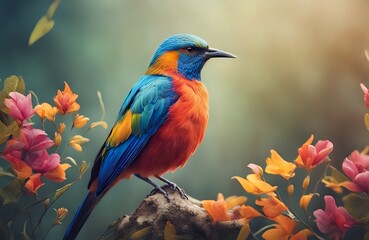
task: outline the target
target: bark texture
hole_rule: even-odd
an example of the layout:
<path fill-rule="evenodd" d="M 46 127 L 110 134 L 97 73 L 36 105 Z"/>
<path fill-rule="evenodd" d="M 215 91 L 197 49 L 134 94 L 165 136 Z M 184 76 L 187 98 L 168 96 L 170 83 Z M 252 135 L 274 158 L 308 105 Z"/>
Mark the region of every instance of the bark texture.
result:
<path fill-rule="evenodd" d="M 242 222 L 237 220 L 231 221 L 213 223 L 210 217 L 202 207 L 200 201 L 189 196 L 188 199 L 183 199 L 178 192 L 173 190 L 168 187 L 163 188 L 168 192 L 170 201 L 168 202 L 164 195 L 160 193 L 147 197 L 132 214 L 123 216 L 109 226 L 107 230 L 101 235 L 99 239 L 109 240 L 126 239 L 163 239 L 167 240 L 178 239 L 212 239 L 217 240 L 232 239 L 236 239 L 239 231 L 242 226 Z M 167 225 L 168 228 L 168 220 L 174 227 L 176 236 L 165 235 L 164 230 Z"/>

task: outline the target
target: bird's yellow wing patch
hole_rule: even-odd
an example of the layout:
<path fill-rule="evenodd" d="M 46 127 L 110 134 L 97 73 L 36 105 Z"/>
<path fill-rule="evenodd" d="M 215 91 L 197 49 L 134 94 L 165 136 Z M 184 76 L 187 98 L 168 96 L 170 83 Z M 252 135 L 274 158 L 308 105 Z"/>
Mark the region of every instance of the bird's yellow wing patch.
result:
<path fill-rule="evenodd" d="M 124 141 L 131 135 L 132 131 L 132 113 L 129 109 L 125 114 L 124 117 L 115 124 L 106 142 L 110 145 L 109 146 L 113 147 L 118 145 Z"/>

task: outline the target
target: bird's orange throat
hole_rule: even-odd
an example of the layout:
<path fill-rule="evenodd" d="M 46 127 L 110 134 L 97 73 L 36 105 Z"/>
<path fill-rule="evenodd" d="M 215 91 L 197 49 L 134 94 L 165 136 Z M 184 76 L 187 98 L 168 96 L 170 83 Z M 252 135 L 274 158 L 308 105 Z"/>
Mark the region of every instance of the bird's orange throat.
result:
<path fill-rule="evenodd" d="M 157 59 L 148 69 L 146 73 L 147 74 L 157 75 L 156 74 L 162 75 L 166 75 L 177 72 L 178 66 L 179 53 L 176 51 L 169 51 L 164 54 Z"/>

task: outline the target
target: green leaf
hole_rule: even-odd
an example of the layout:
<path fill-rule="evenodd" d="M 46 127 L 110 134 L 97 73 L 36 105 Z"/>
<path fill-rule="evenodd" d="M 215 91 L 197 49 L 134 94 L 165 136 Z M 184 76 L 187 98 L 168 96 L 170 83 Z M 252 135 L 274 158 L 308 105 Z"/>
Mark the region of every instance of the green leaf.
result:
<path fill-rule="evenodd" d="M 86 161 L 82 161 L 81 165 L 79 169 L 79 180 L 83 178 L 82 177 L 88 168 Z"/>
<path fill-rule="evenodd" d="M 55 23 L 53 19 L 52 18 L 60 2 L 60 0 L 54 0 L 54 2 L 50 5 L 46 14 L 47 15 L 42 16 L 36 24 L 30 36 L 29 41 L 29 46 L 30 46 L 49 32 L 53 28 Z"/>
<path fill-rule="evenodd" d="M 60 0 L 54 0 L 54 1 L 49 7 L 47 12 L 46 17 L 50 19 L 52 18 L 58 6 L 59 6 Z"/>
<path fill-rule="evenodd" d="M 0 144 L 3 143 L 8 140 L 8 138 L 10 134 L 8 130 L 8 128 L 5 124 L 0 121 Z"/>
<path fill-rule="evenodd" d="M 23 231 L 21 232 L 25 240 L 32 240 L 30 236 L 28 235 L 26 227 L 27 222 L 24 223 Z"/>
<path fill-rule="evenodd" d="M 4 91 L 7 95 L 8 94 L 11 92 L 18 92 L 24 94 L 25 88 L 25 84 L 23 79 L 21 76 L 17 76 L 13 75 L 5 79 L 4 84 Z"/>
<path fill-rule="evenodd" d="M 74 184 L 70 183 L 56 190 L 53 201 L 55 201 L 63 195 L 65 191 L 66 191 Z"/>
<path fill-rule="evenodd" d="M 71 163 L 77 167 L 78 167 L 78 166 L 77 162 L 71 157 L 69 156 L 65 158 L 67 159 L 65 160 L 70 160 L 68 161 L 73 162 Z"/>
<path fill-rule="evenodd" d="M 102 116 L 101 115 L 101 120 L 103 120 L 105 116 L 105 108 L 101 93 L 100 91 L 97 91 L 97 94 L 101 110 Z"/>
<path fill-rule="evenodd" d="M 36 24 L 30 36 L 29 41 L 29 46 L 30 46 L 45 35 L 52 29 L 55 23 L 54 20 L 50 19 L 45 16 L 42 16 L 41 18 Z"/>
<path fill-rule="evenodd" d="M 367 197 L 361 196 L 357 194 L 351 193 L 346 196 L 343 199 L 345 209 L 360 223 L 368 223 L 369 221 L 369 198 Z"/>
<path fill-rule="evenodd" d="M 0 177 L 2 176 L 17 177 L 15 175 L 5 170 L 1 167 L 0 168 Z"/>
<path fill-rule="evenodd" d="M 9 183 L 9 184 L 2 188 L 0 188 L 0 196 L 3 200 L 3 204 L 5 205 L 11 203 L 15 203 L 19 201 L 22 191 L 22 184 L 20 180 L 18 179 L 14 179 L 14 180 Z"/>
<path fill-rule="evenodd" d="M 20 134 L 20 128 L 16 121 L 14 121 L 7 126 L 7 127 L 10 134 L 16 137 Z"/>
<path fill-rule="evenodd" d="M 331 176 L 339 183 L 346 182 L 344 181 L 349 181 L 349 178 L 340 172 L 339 170 L 332 166 L 330 166 L 331 172 Z"/>
<path fill-rule="evenodd" d="M 8 97 L 8 93 L 4 92 L 5 91 L 0 91 L 0 111 L 4 112 L 4 113 L 8 114 L 9 110 L 8 112 L 8 109 L 5 104 L 4 100 Z"/>

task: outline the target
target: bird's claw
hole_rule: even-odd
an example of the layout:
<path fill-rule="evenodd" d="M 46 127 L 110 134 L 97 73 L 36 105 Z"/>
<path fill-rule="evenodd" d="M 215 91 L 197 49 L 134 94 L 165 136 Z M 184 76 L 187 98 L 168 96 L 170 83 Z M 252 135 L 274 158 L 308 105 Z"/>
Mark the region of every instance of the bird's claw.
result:
<path fill-rule="evenodd" d="M 147 197 L 152 196 L 158 193 L 159 193 L 163 194 L 165 198 L 166 198 L 169 203 L 170 199 L 169 201 L 169 197 L 168 193 L 165 190 L 158 186 L 154 188 Z"/>
<path fill-rule="evenodd" d="M 171 189 L 176 191 L 176 189 L 179 193 L 182 199 L 187 199 L 188 201 L 188 197 L 184 190 L 178 186 L 178 185 L 173 182 L 171 182 L 166 185 L 164 186 L 167 186 L 171 188 Z"/>

